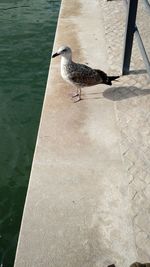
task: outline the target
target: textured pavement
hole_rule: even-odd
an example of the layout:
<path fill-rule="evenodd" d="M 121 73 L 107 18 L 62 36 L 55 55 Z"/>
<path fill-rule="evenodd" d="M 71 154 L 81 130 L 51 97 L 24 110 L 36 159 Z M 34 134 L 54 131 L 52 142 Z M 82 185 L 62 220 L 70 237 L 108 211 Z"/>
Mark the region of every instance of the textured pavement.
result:
<path fill-rule="evenodd" d="M 136 41 L 135 39 L 134 42 L 130 76 L 129 75 L 121 77 L 118 86 L 106 90 L 103 94 L 107 99 L 114 102 L 117 122 L 120 133 L 121 143 L 120 147 L 128 182 L 128 191 L 131 204 L 131 217 L 135 239 L 135 243 L 137 254 L 137 260 L 145 262 L 150 260 L 150 79 L 146 72 Z M 105 28 L 105 32 L 109 66 L 110 73 L 121 74 L 121 69 L 123 53 L 123 46 L 126 15 L 126 8 L 123 1 L 112 1 L 108 2 L 104 0 L 100 1 L 103 11 L 103 16 Z M 137 25 L 143 39 L 147 53 L 150 57 L 150 26 L 150 14 L 141 0 L 139 2 L 137 17 Z"/>
<path fill-rule="evenodd" d="M 135 261 L 146 262 L 150 260 L 150 219 L 149 164 L 150 154 L 149 149 L 150 143 L 149 134 L 150 88 L 149 79 L 145 71 L 136 43 L 134 45 L 132 68 L 132 74 L 122 77 L 110 87 L 103 85 L 95 86 L 91 88 L 84 88 L 82 94 L 83 100 L 75 104 L 70 99 L 70 86 L 63 81 L 60 74 L 60 59 L 56 58 L 51 63 L 38 136 L 22 223 L 15 263 L 15 267 L 106 267 L 111 264 L 116 264 L 116 267 L 128 267 Z M 121 74 L 125 18 L 125 8 L 122 1 L 86 0 L 63 0 L 60 13 L 54 46 L 55 52 L 61 44 L 67 44 L 72 48 L 74 61 L 85 63 L 92 67 L 101 69 L 114 75 Z M 138 19 L 140 19 L 141 10 L 139 10 Z M 141 22 L 141 28 L 145 25 Z"/>

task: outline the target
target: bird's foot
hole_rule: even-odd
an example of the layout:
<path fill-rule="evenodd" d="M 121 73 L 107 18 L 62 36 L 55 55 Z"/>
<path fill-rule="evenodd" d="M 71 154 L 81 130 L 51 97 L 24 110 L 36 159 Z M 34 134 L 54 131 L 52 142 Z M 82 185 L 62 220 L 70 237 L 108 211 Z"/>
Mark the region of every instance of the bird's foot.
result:
<path fill-rule="evenodd" d="M 78 96 L 74 101 L 74 103 L 76 103 L 82 100 L 80 96 L 78 94 L 79 98 Z"/>
<path fill-rule="evenodd" d="M 75 93 L 77 94 L 73 94 L 72 97 L 73 98 L 79 96 L 79 93 Z"/>

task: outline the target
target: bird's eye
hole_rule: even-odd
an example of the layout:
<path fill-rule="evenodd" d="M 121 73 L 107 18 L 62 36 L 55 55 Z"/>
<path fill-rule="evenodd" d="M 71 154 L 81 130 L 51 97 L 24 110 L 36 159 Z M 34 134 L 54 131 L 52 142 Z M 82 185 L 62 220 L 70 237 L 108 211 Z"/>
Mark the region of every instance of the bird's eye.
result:
<path fill-rule="evenodd" d="M 63 49 L 63 52 L 66 52 L 67 50 L 68 49 Z"/>

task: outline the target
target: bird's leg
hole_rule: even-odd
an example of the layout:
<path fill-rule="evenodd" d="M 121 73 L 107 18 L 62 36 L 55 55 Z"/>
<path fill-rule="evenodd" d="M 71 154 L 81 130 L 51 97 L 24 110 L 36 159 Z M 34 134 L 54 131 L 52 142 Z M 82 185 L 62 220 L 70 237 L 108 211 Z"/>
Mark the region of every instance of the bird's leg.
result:
<path fill-rule="evenodd" d="M 77 96 L 79 96 L 78 88 L 75 89 L 77 89 L 76 94 L 73 94 L 72 97 L 73 98 Z"/>
<path fill-rule="evenodd" d="M 79 96 L 79 100 L 81 100 L 81 88 L 79 88 L 78 91 Z"/>
<path fill-rule="evenodd" d="M 77 91 L 78 93 L 75 95 L 79 97 L 73 102 L 75 103 L 80 101 L 81 99 L 81 88 L 78 88 Z"/>

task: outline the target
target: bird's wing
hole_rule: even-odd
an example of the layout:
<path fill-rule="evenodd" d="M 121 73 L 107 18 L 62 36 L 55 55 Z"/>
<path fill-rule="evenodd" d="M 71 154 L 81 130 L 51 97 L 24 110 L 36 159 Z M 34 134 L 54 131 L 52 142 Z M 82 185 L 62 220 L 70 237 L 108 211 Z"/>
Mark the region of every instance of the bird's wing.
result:
<path fill-rule="evenodd" d="M 101 75 L 100 76 L 100 71 L 98 70 L 93 69 L 85 65 L 81 64 L 75 64 L 72 69 L 72 70 L 69 74 L 69 79 L 74 83 L 82 87 L 85 86 L 90 86 L 98 84 L 102 82 L 103 81 Z"/>

